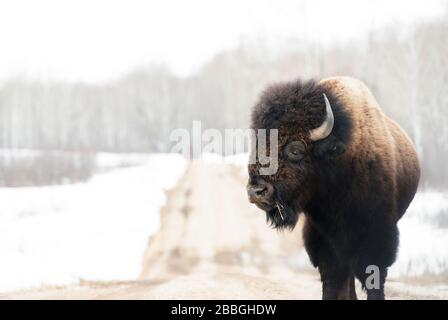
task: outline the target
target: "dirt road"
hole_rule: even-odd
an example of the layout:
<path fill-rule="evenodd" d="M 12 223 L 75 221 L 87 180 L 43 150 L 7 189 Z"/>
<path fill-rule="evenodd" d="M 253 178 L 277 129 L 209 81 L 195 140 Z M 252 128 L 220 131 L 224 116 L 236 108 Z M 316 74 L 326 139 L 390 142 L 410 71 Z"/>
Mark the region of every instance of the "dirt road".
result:
<path fill-rule="evenodd" d="M 263 213 L 247 201 L 244 185 L 245 179 L 237 168 L 230 165 L 197 162 L 190 165 L 185 175 L 176 187 L 168 193 L 168 200 L 161 213 L 161 229 L 150 240 L 144 256 L 142 270 L 138 280 L 126 282 L 82 282 L 77 285 L 65 287 L 51 287 L 0 295 L 0 298 L 51 299 L 250 299 L 320 299 L 321 293 L 319 278 L 316 272 L 310 267 L 301 243 L 300 225 L 292 232 L 280 233 L 267 227 Z M 448 298 L 448 285 L 433 281 L 419 281 L 415 279 L 397 280 L 388 280 L 386 293 L 388 298 L 401 299 L 415 299 Z M 365 297 L 358 287 L 358 295 L 361 299 Z"/>

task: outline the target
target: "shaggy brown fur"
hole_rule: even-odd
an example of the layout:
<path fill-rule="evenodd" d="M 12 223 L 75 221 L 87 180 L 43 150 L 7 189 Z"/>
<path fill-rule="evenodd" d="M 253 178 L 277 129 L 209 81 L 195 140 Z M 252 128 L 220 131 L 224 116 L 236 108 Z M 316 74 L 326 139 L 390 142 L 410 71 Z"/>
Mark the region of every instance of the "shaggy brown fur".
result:
<path fill-rule="evenodd" d="M 323 299 L 356 299 L 354 288 L 354 277 L 358 278 L 365 288 L 366 266 L 375 265 L 380 269 L 380 288 L 367 290 L 369 299 L 384 299 L 384 284 L 389 266 L 394 262 L 398 245 L 398 230 L 396 225 L 415 195 L 420 175 L 419 163 L 411 140 L 397 124 L 383 113 L 368 88 L 360 80 L 344 77 L 328 78 L 318 83 L 313 81 L 303 82 L 298 81 L 271 86 L 262 95 L 252 114 L 252 129 L 279 129 L 279 167 L 277 173 L 271 176 L 259 175 L 260 164 L 249 165 L 249 187 L 269 185 L 273 192 L 260 201 L 253 201 L 266 212 L 268 221 L 276 228 L 294 228 L 300 212 L 305 212 L 306 221 L 303 232 L 305 246 L 311 261 L 319 269 L 323 285 Z M 335 123 L 331 134 L 323 140 L 314 142 L 310 140 L 309 131 L 321 125 L 325 117 L 324 92 L 330 101 L 334 115 Z M 301 151 L 300 159 L 291 159 L 290 148 Z"/>

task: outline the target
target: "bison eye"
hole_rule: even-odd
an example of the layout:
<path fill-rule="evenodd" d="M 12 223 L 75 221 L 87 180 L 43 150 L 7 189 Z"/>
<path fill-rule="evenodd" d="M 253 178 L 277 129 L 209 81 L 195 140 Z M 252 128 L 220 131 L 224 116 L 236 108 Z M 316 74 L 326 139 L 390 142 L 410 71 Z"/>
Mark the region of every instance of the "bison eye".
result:
<path fill-rule="evenodd" d="M 295 141 L 288 144 L 285 149 L 285 154 L 288 159 L 292 161 L 297 161 L 301 160 L 304 156 L 305 150 L 305 145 L 300 141 Z"/>

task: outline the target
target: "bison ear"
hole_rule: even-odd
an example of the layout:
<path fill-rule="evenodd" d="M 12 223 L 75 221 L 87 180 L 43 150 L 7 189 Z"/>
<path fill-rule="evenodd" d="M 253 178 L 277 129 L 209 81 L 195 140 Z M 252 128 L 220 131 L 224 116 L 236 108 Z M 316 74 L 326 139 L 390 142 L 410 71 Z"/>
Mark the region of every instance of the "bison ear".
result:
<path fill-rule="evenodd" d="M 335 137 L 331 136 L 325 140 L 315 143 L 313 149 L 313 153 L 316 158 L 321 159 L 329 158 L 334 157 L 340 155 L 344 153 L 346 148 L 345 144 Z"/>

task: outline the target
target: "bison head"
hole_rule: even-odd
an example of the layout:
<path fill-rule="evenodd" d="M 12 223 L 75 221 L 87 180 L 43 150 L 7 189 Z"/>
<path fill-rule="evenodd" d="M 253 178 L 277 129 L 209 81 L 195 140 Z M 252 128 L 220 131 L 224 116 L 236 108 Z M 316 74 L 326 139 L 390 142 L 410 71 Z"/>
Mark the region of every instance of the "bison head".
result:
<path fill-rule="evenodd" d="M 335 176 L 334 172 L 340 157 L 344 152 L 349 137 L 350 127 L 349 117 L 344 112 L 338 99 L 321 85 L 313 81 L 304 83 L 297 81 L 288 83 L 271 86 L 262 94 L 252 113 L 251 126 L 254 130 L 265 129 L 268 134 L 271 129 L 278 129 L 278 169 L 276 173 L 271 175 L 264 175 L 260 174 L 261 163 L 257 162 L 248 166 L 249 174 L 249 182 L 247 188 L 249 200 L 266 212 L 267 220 L 276 228 L 294 228 L 297 222 L 299 214 L 307 207 L 312 199 L 324 194 Z M 260 152 L 256 142 L 253 152 Z"/>

